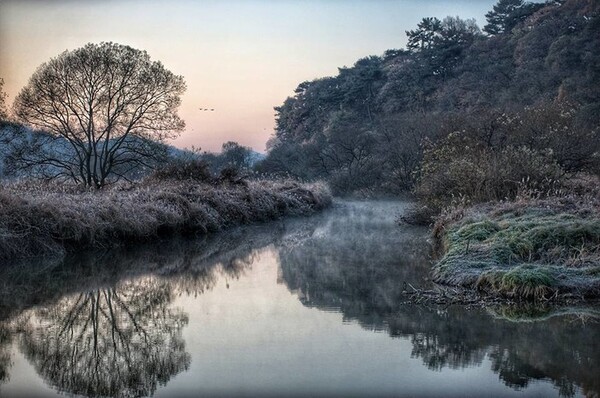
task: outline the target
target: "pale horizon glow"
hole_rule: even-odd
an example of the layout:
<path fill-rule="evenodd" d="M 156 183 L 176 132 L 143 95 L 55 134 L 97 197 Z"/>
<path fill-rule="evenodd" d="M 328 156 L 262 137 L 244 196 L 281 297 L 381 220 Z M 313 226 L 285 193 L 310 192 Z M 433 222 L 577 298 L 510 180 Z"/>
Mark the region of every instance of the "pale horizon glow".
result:
<path fill-rule="evenodd" d="M 337 67 L 350 66 L 360 58 L 370 55 L 381 55 L 385 50 L 404 47 L 406 43 L 405 31 L 414 28 L 423 17 L 434 16 L 441 18 L 450 15 L 476 19 L 480 27 L 485 23 L 484 14 L 492 8 L 496 0 L 461 0 L 453 1 L 431 0 L 294 0 L 150 1 L 22 1 L 0 0 L 0 78 L 4 79 L 9 106 L 38 66 L 66 50 L 73 50 L 91 42 L 111 41 L 147 51 L 153 60 L 159 60 L 172 72 L 184 76 L 187 86 L 179 113 L 186 122 L 186 129 L 172 144 L 181 148 L 194 146 L 211 151 L 219 151 L 223 142 L 235 141 L 261 152 L 265 151 L 265 143 L 273 133 L 275 124 L 273 107 L 280 105 L 302 81 L 338 74 Z M 200 108 L 214 108 L 215 112 L 198 110 Z"/>

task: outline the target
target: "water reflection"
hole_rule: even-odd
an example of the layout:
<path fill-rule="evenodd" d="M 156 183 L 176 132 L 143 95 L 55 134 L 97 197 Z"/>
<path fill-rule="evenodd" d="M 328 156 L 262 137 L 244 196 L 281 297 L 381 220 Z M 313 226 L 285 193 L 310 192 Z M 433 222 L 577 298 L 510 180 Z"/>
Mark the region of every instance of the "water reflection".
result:
<path fill-rule="evenodd" d="M 282 228 L 235 229 L 229 234 L 197 239 L 179 239 L 168 241 L 154 247 L 146 246 L 115 250 L 99 254 L 89 253 L 68 258 L 63 262 L 53 261 L 16 264 L 12 267 L 3 267 L 0 272 L 3 281 L 13 280 L 0 290 L 0 314 L 4 320 L 0 325 L 0 385 L 8 381 L 12 363 L 10 349 L 14 336 L 18 338 L 20 350 L 44 380 L 59 391 L 88 396 L 151 396 L 159 385 L 164 385 L 176 374 L 188 369 L 191 359 L 180 332 L 188 323 L 188 315 L 180 308 L 172 308 L 173 299 L 181 294 L 197 296 L 212 288 L 219 278 L 238 279 L 256 258 L 255 249 L 270 243 L 282 233 Z"/>
<path fill-rule="evenodd" d="M 0 300 L 0 321 L 38 304 L 47 304 L 57 300 L 66 295 L 99 287 L 112 286 L 124 279 L 129 279 L 150 274 L 179 280 L 174 285 L 182 292 L 197 294 L 209 289 L 216 281 L 218 273 L 224 273 L 230 278 L 238 278 L 253 261 L 254 251 L 271 243 L 283 236 L 285 230 L 282 224 L 273 223 L 268 226 L 235 229 L 223 234 L 193 238 L 181 238 L 168 240 L 152 244 L 132 246 L 103 252 L 87 252 L 71 256 L 62 261 L 50 259 L 46 260 L 26 261 L 1 267 L 0 268 Z"/>
<path fill-rule="evenodd" d="M 410 307 L 389 319 L 390 335 L 410 337 L 413 347 L 412 355 L 422 358 L 425 365 L 432 369 L 440 370 L 445 367 L 460 368 L 480 365 L 484 356 L 491 360 L 492 369 L 506 385 L 517 390 L 525 388 L 534 380 L 551 380 L 562 396 L 572 396 L 579 385 L 586 396 L 597 395 L 600 390 L 600 363 L 600 347 L 593 342 L 598 336 L 597 311 L 588 308 L 589 315 L 558 315 L 545 320 L 519 322 L 490 315 L 501 313 L 502 308 L 490 311 L 478 310 L 466 310 L 460 307 L 452 307 L 444 310 L 420 308 L 410 312 Z M 548 315 L 554 310 L 548 309 Z M 580 309 L 584 314 L 587 309 Z"/>
<path fill-rule="evenodd" d="M 159 384 L 163 385 L 174 375 L 188 368 L 191 356 L 185 351 L 185 344 L 181 337 L 181 330 L 188 322 L 187 316 L 179 309 L 168 308 L 174 294 L 168 284 L 156 278 L 149 277 L 120 283 L 113 288 L 104 288 L 77 294 L 60 300 L 55 304 L 32 311 L 21 325 L 22 335 L 20 343 L 21 350 L 45 381 L 60 391 L 88 396 L 143 396 L 152 394 Z"/>
<path fill-rule="evenodd" d="M 12 364 L 11 359 L 10 347 L 12 342 L 12 335 L 10 331 L 7 326 L 0 322 L 0 386 L 4 383 L 8 381 L 9 377 L 9 370 Z"/>
<path fill-rule="evenodd" d="M 492 369 L 506 385 L 517 390 L 525 388 L 534 380 L 551 380 L 563 396 L 573 396 L 580 385 L 585 395 L 597 395 L 600 391 L 600 345 L 595 342 L 600 336 L 599 320 L 600 311 L 592 307 L 572 309 L 531 306 L 489 308 L 487 311 L 456 306 L 448 308 L 402 305 L 402 291 L 408 283 L 422 283 L 427 274 L 427 267 L 418 267 L 427 263 L 427 252 L 419 231 L 401 232 L 389 228 L 389 222 L 380 219 L 382 209 L 363 209 L 352 207 L 347 210 L 351 216 L 328 222 L 315 234 L 300 245 L 280 248 L 282 278 L 290 288 L 298 292 L 299 298 L 305 305 L 325 310 L 337 309 L 342 312 L 346 320 L 352 320 L 369 330 L 386 330 L 391 336 L 409 338 L 413 346 L 412 356 L 421 358 L 427 368 L 438 371 L 448 368 L 455 369 L 478 366 L 487 358 L 491 360 Z M 373 222 L 358 223 L 354 211 L 366 217 Z"/>
<path fill-rule="evenodd" d="M 296 245 L 280 245 L 279 253 L 282 278 L 290 289 L 297 292 L 301 301 L 308 306 L 341 311 L 345 317 L 359 321 L 365 327 L 379 329 L 383 327 L 386 314 L 395 311 L 403 300 L 402 293 L 407 284 L 424 285 L 428 276 L 430 248 L 426 240 L 426 230 L 422 228 L 399 227 L 394 221 L 395 212 L 400 210 L 392 204 L 381 203 L 378 207 L 367 203 L 356 202 L 338 210 L 339 217 L 328 219 L 319 225 L 311 235 Z"/>
<path fill-rule="evenodd" d="M 396 227 L 393 216 L 403 208 L 401 204 L 349 202 L 319 216 L 233 230 L 221 235 L 196 239 L 177 239 L 153 245 L 75 256 L 62 263 L 24 264 L 0 268 L 0 281 L 12 281 L 0 287 L 0 386 L 9 385 L 16 347 L 45 382 L 60 392 L 90 396 L 147 396 L 159 391 L 165 384 L 191 383 L 186 391 L 200 392 L 220 352 L 247 366 L 260 358 L 277 364 L 269 378 L 286 384 L 285 378 L 307 370 L 299 359 L 283 363 L 285 345 L 301 344 L 296 330 L 313 330 L 321 344 L 330 344 L 340 337 L 327 328 L 311 329 L 307 307 L 342 315 L 347 328 L 357 327 L 356 342 L 378 330 L 392 337 L 386 343 L 409 347 L 395 362 L 417 361 L 423 380 L 451 370 L 483 369 L 501 383 L 504 392 L 527 390 L 540 383 L 550 383 L 561 396 L 598 396 L 600 390 L 599 310 L 595 308 L 507 307 L 472 309 L 457 306 L 433 308 L 403 304 L 405 284 L 426 285 L 430 259 L 426 230 Z M 235 305 L 229 286 L 252 314 L 247 316 L 235 311 L 198 312 L 203 303 Z M 385 378 L 391 387 L 397 383 L 418 392 L 416 379 L 403 379 L 403 367 L 390 367 Z M 365 365 L 365 371 L 382 359 L 375 356 L 355 358 L 351 363 L 336 362 L 340 373 L 358 371 L 351 366 Z M 273 352 L 268 345 L 251 348 L 261 353 L 250 355 L 244 339 L 251 337 L 267 343 L 275 338 L 259 332 L 281 330 Z M 240 380 L 240 370 L 229 363 L 219 375 L 227 387 Z M 196 360 L 201 371 L 186 382 L 172 379 L 190 368 Z M 261 272 L 272 258 L 277 280 Z M 310 391 L 313 373 L 297 382 L 315 395 L 319 390 Z M 274 300 L 288 301 L 278 303 L 278 313 L 267 303 Z M 330 346 L 315 348 L 315 355 L 330 351 Z M 198 334 L 198 338 L 190 345 L 189 336 Z M 303 348 L 289 348 L 296 356 Z M 438 393 L 446 393 L 446 385 L 440 385 Z M 244 335 L 243 330 L 252 330 L 254 334 Z M 331 359 L 315 357 L 314 362 Z M 273 288 L 279 289 L 275 300 Z M 237 330 L 227 331 L 234 324 Z"/>

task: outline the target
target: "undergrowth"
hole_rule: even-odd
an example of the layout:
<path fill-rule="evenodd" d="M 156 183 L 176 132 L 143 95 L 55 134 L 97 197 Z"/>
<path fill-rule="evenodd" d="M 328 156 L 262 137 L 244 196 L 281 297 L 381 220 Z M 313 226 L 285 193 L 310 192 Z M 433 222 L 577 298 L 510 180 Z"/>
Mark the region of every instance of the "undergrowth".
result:
<path fill-rule="evenodd" d="M 438 283 L 475 287 L 493 294 L 530 299 L 547 299 L 559 294 L 573 294 L 583 297 L 600 296 L 600 208 L 597 202 L 589 201 L 583 202 L 565 198 L 542 200 L 522 200 L 514 202 L 484 205 L 467 209 L 459 208 L 442 216 L 433 229 L 444 257 L 434 266 L 433 278 Z"/>
<path fill-rule="evenodd" d="M 0 189 L 0 260 L 4 262 L 10 259 L 43 255 L 61 256 L 68 252 L 87 247 L 106 247 L 120 245 L 133 241 L 146 241 L 158 236 L 173 233 L 208 233 L 236 225 L 275 219 L 288 215 L 307 215 L 324 208 L 331 203 L 331 196 L 327 187 L 321 183 L 303 184 L 293 181 L 245 181 L 241 185 L 227 180 L 202 182 L 202 174 L 191 169 L 194 178 L 167 178 L 163 176 L 148 178 L 143 182 L 122 184 L 98 191 L 90 191 L 71 185 L 26 181 L 5 186 Z"/>

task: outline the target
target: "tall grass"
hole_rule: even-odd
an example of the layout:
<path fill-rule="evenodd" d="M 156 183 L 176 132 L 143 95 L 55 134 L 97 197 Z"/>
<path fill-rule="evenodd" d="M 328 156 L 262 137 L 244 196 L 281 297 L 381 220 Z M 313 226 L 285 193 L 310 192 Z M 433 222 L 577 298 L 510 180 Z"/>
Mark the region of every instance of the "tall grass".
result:
<path fill-rule="evenodd" d="M 440 218 L 433 229 L 444 256 L 434 267 L 434 280 L 441 283 L 476 287 L 495 294 L 525 298 L 546 298 L 563 293 L 569 293 L 583 297 L 600 296 L 600 201 L 588 200 L 582 201 L 564 197 L 542 200 L 529 198 L 507 203 L 489 204 L 468 209 L 460 208 L 446 214 Z"/>
<path fill-rule="evenodd" d="M 43 184 L 29 181 L 17 183 L 0 188 L 0 259 L 5 260 L 15 258 L 48 255 L 62 256 L 66 252 L 88 247 L 106 247 L 124 244 L 133 241 L 146 241 L 158 236 L 173 233 L 208 233 L 236 225 L 271 220 L 288 215 L 308 215 L 331 204 L 331 196 L 327 187 L 321 183 L 303 184 L 292 181 L 246 181 L 242 184 L 226 182 L 203 182 L 193 179 L 172 179 L 151 177 L 139 183 L 123 184 L 99 191 L 89 191 L 69 185 L 47 183 Z"/>

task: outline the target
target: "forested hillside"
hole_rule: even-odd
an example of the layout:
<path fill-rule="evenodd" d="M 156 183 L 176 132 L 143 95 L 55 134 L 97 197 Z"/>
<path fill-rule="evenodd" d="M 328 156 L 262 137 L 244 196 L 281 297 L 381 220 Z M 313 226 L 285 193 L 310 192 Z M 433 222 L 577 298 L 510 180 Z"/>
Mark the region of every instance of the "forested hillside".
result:
<path fill-rule="evenodd" d="M 487 186 L 484 199 L 492 199 L 517 189 L 516 184 L 527 178 L 533 186 L 544 188 L 565 173 L 584 171 L 598 174 L 600 140 L 600 3 L 596 0 L 570 0 L 529 3 L 518 0 L 500 0 L 486 16 L 487 24 L 481 29 L 474 21 L 451 16 L 444 19 L 424 18 L 414 30 L 407 31 L 408 43 L 405 49 L 387 51 L 381 56 L 370 56 L 359 60 L 351 67 L 341 67 L 337 76 L 302 82 L 277 110 L 276 134 L 269 143 L 269 156 L 260 166 L 263 172 L 289 174 L 308 179 L 326 178 L 338 194 L 361 191 L 397 193 L 409 190 L 441 190 L 444 195 L 460 194 L 466 189 L 482 189 L 479 185 L 490 184 L 489 179 L 498 178 L 503 187 Z M 473 179 L 478 183 L 478 187 L 458 187 L 461 183 L 470 184 Z"/>

